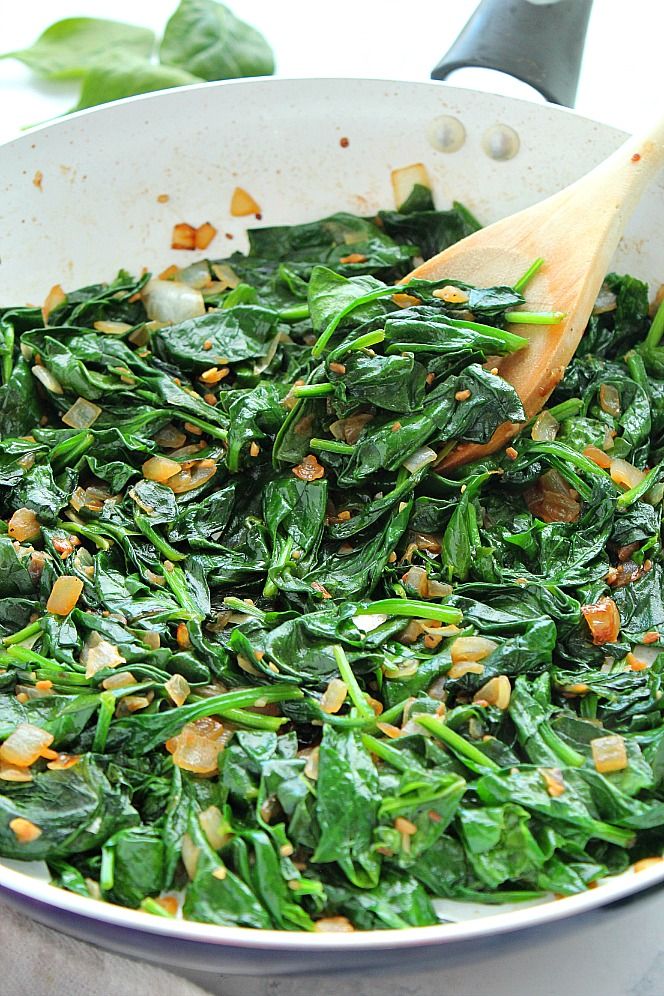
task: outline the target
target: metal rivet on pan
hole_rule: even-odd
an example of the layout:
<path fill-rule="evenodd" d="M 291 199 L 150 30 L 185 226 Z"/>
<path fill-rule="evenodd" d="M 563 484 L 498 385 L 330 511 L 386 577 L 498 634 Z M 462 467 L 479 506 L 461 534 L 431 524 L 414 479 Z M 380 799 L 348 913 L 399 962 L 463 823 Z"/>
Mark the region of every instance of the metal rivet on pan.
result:
<path fill-rule="evenodd" d="M 457 118 L 447 115 L 443 115 L 434 119 L 430 124 L 428 130 L 428 138 L 431 145 L 440 152 L 451 153 L 458 151 L 464 143 L 466 138 L 466 132 L 464 126 Z"/>
<path fill-rule="evenodd" d="M 502 124 L 497 124 L 486 131 L 482 139 L 482 146 L 486 154 L 491 158 L 497 161 L 506 161 L 514 157 L 519 150 L 520 142 L 518 134 L 509 126 Z"/>

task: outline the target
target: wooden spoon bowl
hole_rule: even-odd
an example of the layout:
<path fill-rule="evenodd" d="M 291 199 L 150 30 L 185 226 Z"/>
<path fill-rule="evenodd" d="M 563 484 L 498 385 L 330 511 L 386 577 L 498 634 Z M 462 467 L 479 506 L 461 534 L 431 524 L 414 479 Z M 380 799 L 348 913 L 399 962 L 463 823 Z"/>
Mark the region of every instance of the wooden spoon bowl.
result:
<path fill-rule="evenodd" d="M 606 160 L 576 182 L 547 199 L 471 235 L 422 264 L 410 274 L 410 278 L 461 280 L 477 286 L 513 285 L 540 256 L 546 261 L 528 284 L 525 293 L 527 310 L 564 312 L 563 321 L 550 325 L 516 324 L 512 330 L 530 341 L 526 348 L 491 363 L 517 390 L 529 419 L 541 409 L 563 375 L 584 332 L 603 281 L 627 221 L 644 190 L 664 164 L 664 119 L 642 136 L 630 139 Z M 503 423 L 487 444 L 459 444 L 437 467 L 448 471 L 500 449 L 519 431 L 519 424 Z"/>

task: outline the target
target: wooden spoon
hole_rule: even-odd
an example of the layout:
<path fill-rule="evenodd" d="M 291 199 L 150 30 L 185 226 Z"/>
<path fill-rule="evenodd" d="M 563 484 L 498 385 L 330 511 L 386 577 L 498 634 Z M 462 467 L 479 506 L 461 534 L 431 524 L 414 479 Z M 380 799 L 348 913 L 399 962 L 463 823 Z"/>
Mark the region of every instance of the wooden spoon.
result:
<path fill-rule="evenodd" d="M 560 380 L 583 334 L 601 286 L 626 223 L 643 192 L 664 163 L 664 119 L 646 133 L 630 139 L 592 171 L 548 199 L 472 234 L 421 265 L 409 276 L 433 280 L 444 278 L 461 280 L 477 286 L 513 285 L 539 256 L 546 262 L 526 287 L 527 309 L 565 312 L 562 322 L 550 326 L 515 325 L 512 330 L 529 339 L 529 346 L 495 362 L 500 374 L 516 388 L 529 419 L 538 412 Z M 504 422 L 486 445 L 461 443 L 436 468 L 449 470 L 500 449 L 519 431 L 520 425 Z"/>

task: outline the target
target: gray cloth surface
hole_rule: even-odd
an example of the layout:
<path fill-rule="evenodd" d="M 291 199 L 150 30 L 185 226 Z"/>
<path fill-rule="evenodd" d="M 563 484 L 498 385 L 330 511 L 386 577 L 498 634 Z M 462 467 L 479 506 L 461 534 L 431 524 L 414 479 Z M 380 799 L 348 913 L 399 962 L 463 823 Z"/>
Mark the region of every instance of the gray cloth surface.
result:
<path fill-rule="evenodd" d="M 0 905 L 0 993 L 4 996 L 209 996 L 208 992 L 191 982 L 147 963 L 141 963 L 74 939 L 35 922 L 4 905 Z"/>

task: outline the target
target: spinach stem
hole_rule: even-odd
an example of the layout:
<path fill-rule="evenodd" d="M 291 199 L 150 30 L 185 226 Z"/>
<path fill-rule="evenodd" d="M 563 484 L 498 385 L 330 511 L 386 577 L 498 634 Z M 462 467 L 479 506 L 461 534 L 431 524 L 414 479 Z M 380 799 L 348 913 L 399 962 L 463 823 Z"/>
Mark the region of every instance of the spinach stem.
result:
<path fill-rule="evenodd" d="M 660 304 L 654 317 L 647 335 L 644 341 L 644 347 L 651 348 L 659 346 L 661 338 L 664 334 L 664 299 Z"/>
<path fill-rule="evenodd" d="M 351 666 L 341 645 L 334 645 L 333 652 L 341 678 L 347 686 L 350 697 L 362 718 L 367 719 L 374 719 L 375 715 L 373 710 L 367 702 L 365 693 L 361 689 L 353 672 Z"/>
<path fill-rule="evenodd" d="M 310 447 L 315 450 L 333 453 L 343 455 L 351 455 L 354 451 L 354 446 L 349 444 L 337 441 L 317 438 L 310 439 Z"/>
<path fill-rule="evenodd" d="M 477 766 L 496 771 L 502 770 L 498 764 L 467 741 L 463 737 L 440 720 L 428 714 L 418 714 L 412 718 L 418 724 L 428 730 L 448 745 L 454 753 L 470 761 Z"/>
<path fill-rule="evenodd" d="M 544 263 L 544 258 L 538 257 L 519 279 L 514 283 L 513 288 L 517 293 L 521 293 L 534 276 L 540 269 Z"/>
<path fill-rule="evenodd" d="M 388 598 L 373 602 L 356 610 L 354 615 L 383 614 L 400 617 L 429 619 L 451 624 L 458 624 L 462 619 L 462 614 L 460 610 L 451 606 L 438 605 L 427 602 L 410 599 Z"/>
<path fill-rule="evenodd" d="M 361 734 L 361 738 L 366 749 L 399 770 L 403 772 L 407 771 L 412 768 L 412 764 L 402 752 L 390 745 L 387 741 L 381 740 L 369 734 Z M 381 715 L 381 722 L 383 719 L 383 715 Z"/>
<path fill-rule="evenodd" d="M 335 361 L 339 359 L 349 352 L 358 351 L 379 344 L 385 340 L 385 329 L 379 329 L 374 331 L 366 333 L 351 341 L 342 342 L 337 348 L 329 353 L 327 358 L 328 362 Z"/>
<path fill-rule="evenodd" d="M 40 618 L 12 634 L 3 638 L 2 643 L 6 646 L 10 646 L 14 644 L 19 644 L 37 634 L 41 631 L 43 619 Z"/>
<path fill-rule="evenodd" d="M 310 313 L 307 303 L 302 305 L 296 306 L 279 311 L 279 319 L 283 321 L 297 321 L 307 319 Z"/>
<path fill-rule="evenodd" d="M 293 387 L 290 392 L 291 396 L 301 398 L 322 397 L 333 394 L 335 390 L 334 384 L 327 382 L 325 383 L 317 384 L 301 385 Z"/>
<path fill-rule="evenodd" d="M 560 323 L 567 315 L 563 312 L 541 312 L 519 311 L 511 311 L 504 314 L 505 321 L 509 323 L 520 324 L 549 325 Z"/>
<path fill-rule="evenodd" d="M 134 520 L 136 525 L 141 532 L 164 557 L 171 561 L 180 561 L 185 559 L 187 555 L 177 550 L 164 539 L 151 524 L 148 517 L 134 510 Z"/>

